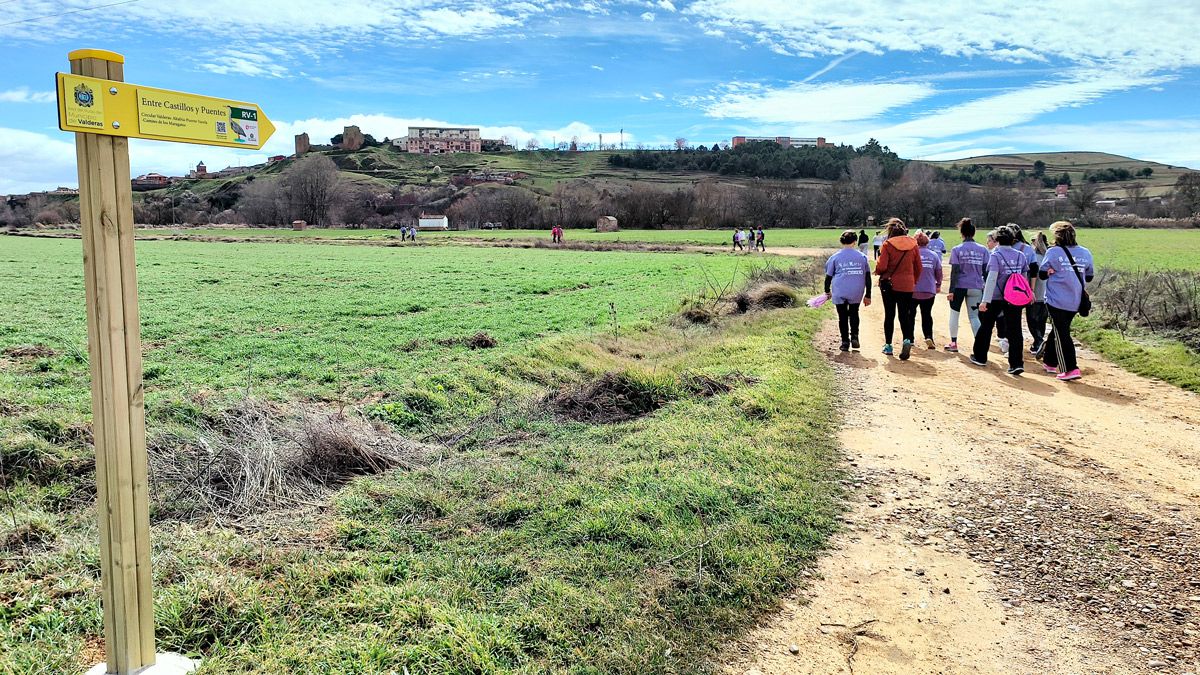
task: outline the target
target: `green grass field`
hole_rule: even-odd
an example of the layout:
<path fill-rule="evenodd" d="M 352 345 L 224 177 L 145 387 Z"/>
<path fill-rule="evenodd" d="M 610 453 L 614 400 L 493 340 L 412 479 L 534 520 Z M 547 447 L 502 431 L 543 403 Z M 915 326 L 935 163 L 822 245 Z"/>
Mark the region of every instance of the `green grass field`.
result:
<path fill-rule="evenodd" d="M 400 239 L 398 230 L 347 229 L 335 228 L 297 231 L 281 228 L 222 228 L 155 228 L 139 230 L 139 234 L 147 236 L 170 236 L 174 234 L 203 236 L 250 237 L 296 239 Z M 610 233 L 601 233 L 590 230 L 568 230 L 565 237 L 568 241 L 611 242 L 718 246 L 729 246 L 732 232 L 723 230 L 626 230 Z M 418 233 L 418 241 L 550 239 L 549 230 L 479 230 Z M 807 247 L 836 247 L 840 231 L 809 229 L 779 229 L 770 231 L 767 236 L 767 246 Z"/>
<path fill-rule="evenodd" d="M 201 443 L 227 408 L 265 399 L 267 406 L 359 411 L 430 448 L 414 465 L 352 482 L 331 495 L 296 495 L 296 505 L 250 518 L 179 518 L 155 503 L 153 545 L 159 647 L 204 657 L 203 673 L 339 672 L 488 673 L 691 673 L 708 671 L 714 650 L 787 591 L 830 534 L 838 510 L 831 373 L 811 343 L 821 315 L 802 309 L 730 319 L 719 328 L 677 327 L 666 320 L 695 289 L 746 273 L 746 258 L 685 253 L 580 252 L 445 246 L 402 248 L 255 243 L 141 242 L 138 247 L 149 434 L 152 448 Z M 8 237 L 0 243 L 0 440 L 6 503 L 0 523 L 0 673 L 75 673 L 101 659 L 97 536 L 94 516 L 80 242 Z M 543 393 L 596 378 L 612 372 L 663 408 L 616 425 L 565 420 L 539 402 Z M 499 341 L 493 350 L 438 343 L 481 330 Z M 729 390 L 703 396 L 686 384 L 700 374 L 730 382 Z"/>
<path fill-rule="evenodd" d="M 1091 229 L 1080 231 L 1080 243 L 1088 247 L 1096 257 L 1099 266 L 1123 269 L 1200 269 L 1200 230 L 1147 230 Z M 166 236 L 176 233 L 188 235 L 298 239 L 313 238 L 378 239 L 399 238 L 398 232 L 390 230 L 335 229 L 312 229 L 298 232 L 287 229 L 243 228 L 189 228 L 176 230 L 157 228 L 141 231 L 143 235 Z M 722 230 L 625 230 L 613 233 L 600 233 L 589 230 L 568 230 L 565 235 L 568 241 L 603 241 L 637 243 L 717 246 L 729 246 L 730 232 Z M 775 229 L 767 232 L 767 247 L 836 248 L 840 230 L 810 229 Z M 531 230 L 460 231 L 418 233 L 419 241 L 513 239 L 549 239 L 549 231 Z M 951 246 L 959 241 L 954 231 L 943 231 L 943 235 Z"/>

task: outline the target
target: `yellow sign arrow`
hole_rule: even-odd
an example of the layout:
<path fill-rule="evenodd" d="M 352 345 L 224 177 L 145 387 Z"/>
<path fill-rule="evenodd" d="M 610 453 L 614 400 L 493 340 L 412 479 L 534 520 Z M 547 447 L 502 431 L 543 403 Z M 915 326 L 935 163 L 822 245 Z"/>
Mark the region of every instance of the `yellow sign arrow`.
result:
<path fill-rule="evenodd" d="M 66 73 L 57 73 L 59 128 L 68 131 L 259 150 L 276 130 L 274 126 L 257 104 L 215 98 Z"/>

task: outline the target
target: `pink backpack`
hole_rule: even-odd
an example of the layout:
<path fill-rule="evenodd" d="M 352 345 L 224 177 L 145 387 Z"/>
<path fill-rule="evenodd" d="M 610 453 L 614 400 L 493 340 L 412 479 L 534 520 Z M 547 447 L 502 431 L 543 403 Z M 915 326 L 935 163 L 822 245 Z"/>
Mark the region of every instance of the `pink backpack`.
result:
<path fill-rule="evenodd" d="M 1028 279 L 1023 270 L 1021 272 L 1010 274 L 1007 279 L 1003 291 L 1003 299 L 1008 303 L 1017 307 L 1024 307 L 1030 305 L 1034 299 L 1034 294 Z"/>

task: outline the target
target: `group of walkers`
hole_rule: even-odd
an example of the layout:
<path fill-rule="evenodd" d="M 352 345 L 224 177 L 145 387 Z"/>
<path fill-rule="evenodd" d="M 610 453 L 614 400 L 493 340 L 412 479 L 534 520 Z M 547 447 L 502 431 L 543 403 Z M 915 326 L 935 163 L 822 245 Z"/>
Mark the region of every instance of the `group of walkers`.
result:
<path fill-rule="evenodd" d="M 552 243 L 562 243 L 564 231 L 562 227 L 558 225 L 554 225 L 551 230 L 552 238 Z"/>
<path fill-rule="evenodd" d="M 957 224 L 962 243 L 950 250 L 947 300 L 949 304 L 949 342 L 943 349 L 957 354 L 960 317 L 965 305 L 973 337 L 969 361 L 985 367 L 994 334 L 1009 363 L 1008 374 L 1017 375 L 1024 373 L 1024 336 L 1022 314 L 1031 338 L 1030 352 L 1042 362 L 1044 370 L 1065 381 L 1081 378 L 1070 330 L 1075 315 L 1086 316 L 1091 309 L 1086 287 L 1095 274 L 1091 252 L 1078 244 L 1074 226 L 1063 220 L 1050 225 L 1050 236 L 1039 232 L 1031 245 L 1019 225 L 1011 222 L 988 233 L 985 245 L 975 242 L 976 229 L 969 217 Z M 917 231 L 914 237 L 900 218 L 890 218 L 876 237 L 874 271 L 866 255 L 867 231 L 845 230 L 839 239 L 843 247 L 826 262 L 825 292 L 837 308 L 842 352 L 860 348 L 860 305 L 871 305 L 872 275 L 877 276 L 879 293 L 884 306 L 884 355 L 892 356 L 896 322 L 901 334 L 900 360 L 908 360 L 915 345 L 916 317 L 920 314 L 922 338 L 927 349 L 935 349 L 933 306 L 944 285 L 942 258 L 947 248 L 939 232 Z"/>
<path fill-rule="evenodd" d="M 404 226 L 400 228 L 401 238 L 402 241 L 408 240 L 412 241 L 416 241 L 416 236 L 418 228 L 414 226 Z"/>
<path fill-rule="evenodd" d="M 765 252 L 765 234 L 761 225 L 756 230 L 750 226 L 744 229 L 739 227 L 734 230 L 732 238 L 732 247 L 731 252 L 752 250 Z"/>

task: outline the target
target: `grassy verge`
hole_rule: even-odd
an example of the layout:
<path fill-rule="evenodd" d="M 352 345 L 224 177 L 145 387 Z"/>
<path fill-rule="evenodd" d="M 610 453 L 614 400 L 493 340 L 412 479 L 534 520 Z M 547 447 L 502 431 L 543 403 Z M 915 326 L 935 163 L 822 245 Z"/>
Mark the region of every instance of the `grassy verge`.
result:
<path fill-rule="evenodd" d="M 1123 335 L 1116 330 L 1104 328 L 1095 317 L 1078 319 L 1074 335 L 1108 359 L 1137 374 L 1162 380 L 1193 392 L 1200 392 L 1200 356 L 1178 340 L 1155 337 L 1140 333 Z"/>

